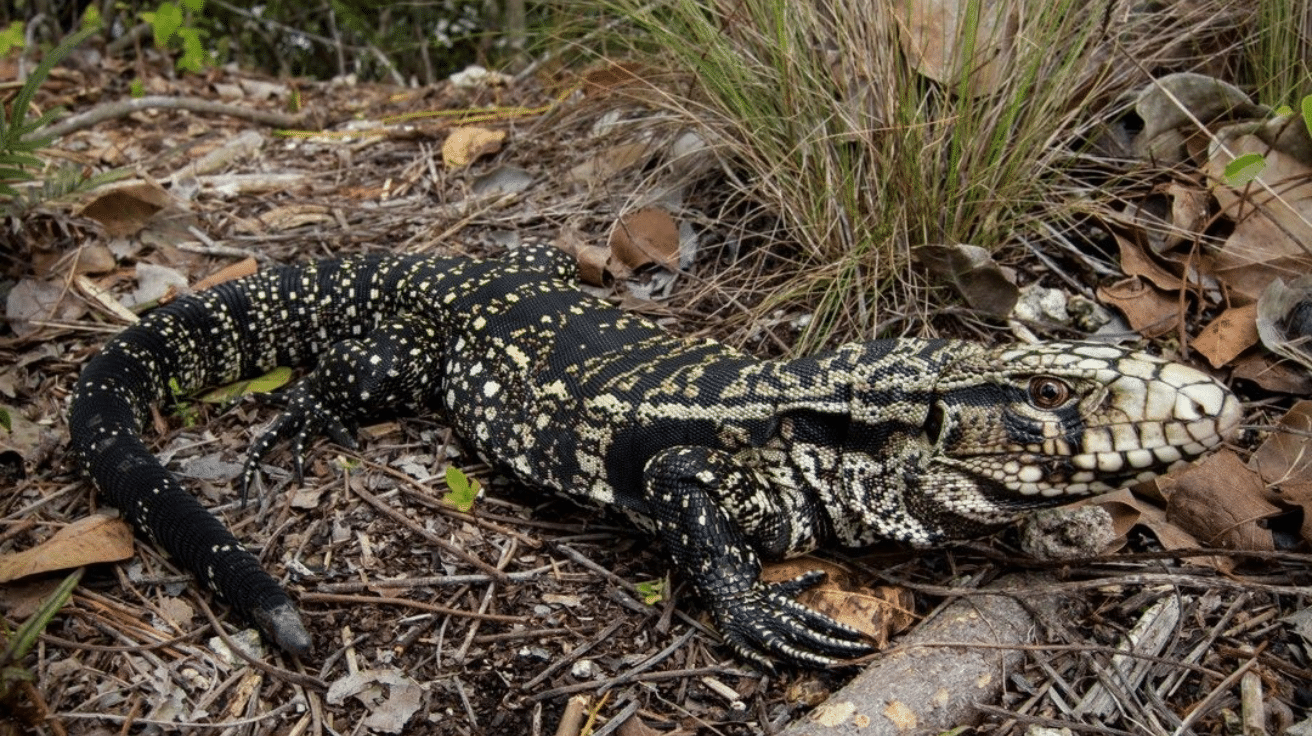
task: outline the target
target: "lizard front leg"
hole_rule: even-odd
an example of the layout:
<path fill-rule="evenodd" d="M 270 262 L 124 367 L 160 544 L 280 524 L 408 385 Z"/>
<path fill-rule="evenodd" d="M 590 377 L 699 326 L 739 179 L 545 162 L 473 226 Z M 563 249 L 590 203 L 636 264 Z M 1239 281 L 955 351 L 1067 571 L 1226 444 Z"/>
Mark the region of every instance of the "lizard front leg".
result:
<path fill-rule="evenodd" d="M 795 601 L 795 595 L 823 580 L 824 574 L 815 570 L 788 582 L 770 585 L 760 581 L 760 557 L 748 539 L 755 537 L 774 538 L 788 521 L 778 516 L 784 513 L 771 502 L 767 486 L 727 453 L 703 447 L 685 446 L 666 449 L 649 460 L 644 471 L 644 498 L 657 533 L 673 559 L 677 570 L 692 581 L 694 588 L 713 613 L 724 639 L 739 655 L 770 668 L 770 657 L 808 665 L 828 665 L 872 651 L 858 632 Z M 745 519 L 754 528 L 743 528 Z"/>
<path fill-rule="evenodd" d="M 284 411 L 250 447 L 241 479 L 241 489 L 243 500 L 258 471 L 258 465 L 279 441 L 290 438 L 295 474 L 298 481 L 303 477 L 304 453 L 310 441 L 322 433 L 343 447 L 354 448 L 359 419 L 388 411 L 421 409 L 440 383 L 442 368 L 438 324 L 418 315 L 408 314 L 379 324 L 366 338 L 344 340 L 335 344 L 320 356 L 315 368 L 288 392 Z"/>

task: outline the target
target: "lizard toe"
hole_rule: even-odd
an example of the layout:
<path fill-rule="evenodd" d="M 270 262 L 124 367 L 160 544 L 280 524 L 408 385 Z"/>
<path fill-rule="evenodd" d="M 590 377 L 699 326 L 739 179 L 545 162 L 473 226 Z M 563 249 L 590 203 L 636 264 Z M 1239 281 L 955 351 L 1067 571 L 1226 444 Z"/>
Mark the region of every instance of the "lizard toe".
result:
<path fill-rule="evenodd" d="M 813 572 L 776 585 L 758 584 L 745 594 L 723 604 L 717 614 L 723 636 L 739 654 L 759 663 L 772 658 L 793 664 L 809 666 L 828 666 L 842 664 L 844 660 L 870 653 L 874 649 L 862 640 L 860 632 L 798 602 L 790 596 L 813 585 L 823 578 L 823 573 Z"/>

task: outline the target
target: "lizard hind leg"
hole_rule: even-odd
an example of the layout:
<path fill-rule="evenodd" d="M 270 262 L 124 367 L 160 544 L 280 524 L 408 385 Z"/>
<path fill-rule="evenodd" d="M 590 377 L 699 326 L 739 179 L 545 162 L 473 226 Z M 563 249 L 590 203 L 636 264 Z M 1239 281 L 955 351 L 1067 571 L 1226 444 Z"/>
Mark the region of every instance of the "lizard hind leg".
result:
<path fill-rule="evenodd" d="M 441 332 L 436 322 L 413 313 L 383 321 L 364 338 L 339 341 L 321 354 L 313 370 L 285 394 L 285 409 L 251 445 L 241 476 L 241 490 L 243 501 L 258 473 L 259 464 L 280 441 L 290 439 L 296 482 L 303 478 L 305 452 L 311 440 L 323 434 L 342 447 L 354 448 L 359 421 L 371 416 L 417 410 L 428 404 L 442 378 Z"/>

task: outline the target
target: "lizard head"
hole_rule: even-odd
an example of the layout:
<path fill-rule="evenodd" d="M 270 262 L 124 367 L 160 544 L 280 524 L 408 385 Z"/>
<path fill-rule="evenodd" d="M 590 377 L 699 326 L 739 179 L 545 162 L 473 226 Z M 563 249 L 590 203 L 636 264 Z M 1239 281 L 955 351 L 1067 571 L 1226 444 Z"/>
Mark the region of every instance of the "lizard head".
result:
<path fill-rule="evenodd" d="M 1042 345 L 961 351 L 961 357 L 942 367 L 926 391 L 916 391 L 902 419 L 913 429 L 890 439 L 902 461 L 897 468 L 881 462 L 878 473 L 901 472 L 902 497 L 866 491 L 866 499 L 884 497 L 862 511 L 863 526 L 880 528 L 878 534 L 920 543 L 964 535 L 1009 521 L 1027 510 L 1064 503 L 1076 497 L 1109 491 L 1156 476 L 1219 445 L 1241 420 L 1240 403 L 1226 387 L 1198 370 L 1113 346 L 1093 343 L 1050 343 Z M 844 480 L 850 500 L 855 486 L 876 487 L 882 482 L 859 452 L 845 455 Z"/>

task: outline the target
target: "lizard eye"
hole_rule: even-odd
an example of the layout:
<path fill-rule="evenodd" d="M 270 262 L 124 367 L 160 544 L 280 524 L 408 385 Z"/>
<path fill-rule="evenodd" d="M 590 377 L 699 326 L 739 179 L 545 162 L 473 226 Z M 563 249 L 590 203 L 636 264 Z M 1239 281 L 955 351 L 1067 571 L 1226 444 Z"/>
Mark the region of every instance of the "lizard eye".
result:
<path fill-rule="evenodd" d="M 1069 398 L 1072 392 L 1068 384 L 1061 380 L 1050 376 L 1041 376 L 1031 379 L 1029 386 L 1029 400 L 1035 406 L 1041 409 L 1053 409 L 1065 403 Z"/>

